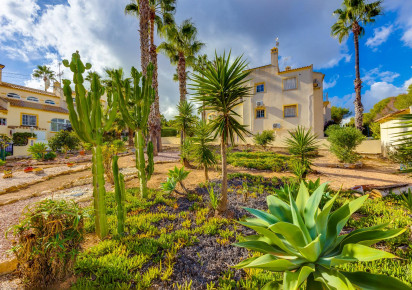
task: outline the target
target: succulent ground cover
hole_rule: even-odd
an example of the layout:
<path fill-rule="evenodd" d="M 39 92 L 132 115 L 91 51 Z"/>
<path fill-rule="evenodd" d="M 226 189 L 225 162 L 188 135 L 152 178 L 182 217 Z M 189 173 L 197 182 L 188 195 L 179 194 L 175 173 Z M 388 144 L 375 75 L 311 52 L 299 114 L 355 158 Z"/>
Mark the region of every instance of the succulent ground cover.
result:
<path fill-rule="evenodd" d="M 283 155 L 278 154 L 273 152 L 234 152 L 229 154 L 227 158 L 227 162 L 233 166 L 237 167 L 241 167 L 262 170 L 270 170 L 275 172 L 279 172 L 288 170 L 291 159 L 289 156 Z"/>
<path fill-rule="evenodd" d="M 156 289 L 259 289 L 270 281 L 282 281 L 283 273 L 273 273 L 258 269 L 237 270 L 232 266 L 258 253 L 243 248 L 235 247 L 232 243 L 244 241 L 245 237 L 256 233 L 236 222 L 250 216 L 243 207 L 267 210 L 266 197 L 273 194 L 286 180 L 270 179 L 250 175 L 236 174 L 229 178 L 229 210 L 232 214 L 232 218 L 217 218 L 210 207 L 208 191 L 212 185 L 216 194 L 220 192 L 220 182 L 199 186 L 194 193 L 178 198 L 156 191 L 150 191 L 148 200 L 140 200 L 135 188 L 127 190 L 125 236 L 117 236 L 116 231 L 116 219 L 114 194 L 107 193 L 109 238 L 80 254 L 75 268 L 77 279 L 74 289 L 95 288 L 147 288 L 152 287 Z M 366 200 L 363 206 L 352 216 L 342 233 L 348 233 L 356 229 L 390 222 L 389 228 L 408 228 L 405 233 L 395 238 L 379 243 L 373 247 L 393 253 L 402 259 L 385 259 L 375 262 L 366 262 L 342 265 L 342 271 L 363 271 L 396 277 L 408 284 L 412 285 L 412 277 L 409 266 L 412 260 L 410 217 L 402 206 L 398 197 L 390 196 L 382 199 Z M 354 199 L 351 195 L 341 193 L 335 204 L 336 208 L 348 200 Z M 85 226 L 87 231 L 92 232 L 95 224 L 87 220 Z"/>

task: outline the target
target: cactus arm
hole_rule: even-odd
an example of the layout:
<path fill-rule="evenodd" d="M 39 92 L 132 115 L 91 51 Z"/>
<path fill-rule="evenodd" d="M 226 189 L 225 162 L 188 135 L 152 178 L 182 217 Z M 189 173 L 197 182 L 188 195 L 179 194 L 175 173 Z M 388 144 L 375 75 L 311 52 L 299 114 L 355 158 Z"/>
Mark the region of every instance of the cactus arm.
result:
<path fill-rule="evenodd" d="M 115 200 L 117 204 L 117 230 L 119 235 L 123 235 L 124 233 L 124 226 L 125 218 L 124 205 L 125 199 L 124 195 L 125 191 L 124 176 L 120 173 L 119 172 L 118 161 L 119 157 L 116 155 L 113 156 L 112 164 L 113 176 L 115 187 Z"/>
<path fill-rule="evenodd" d="M 147 181 L 145 167 L 144 146 L 145 141 L 144 138 L 142 131 L 138 129 L 139 130 L 136 130 L 137 147 L 138 145 L 137 151 L 136 149 L 138 155 L 136 159 L 138 163 L 138 168 L 140 183 L 140 194 L 142 198 L 147 198 L 148 193 L 147 190 Z"/>
<path fill-rule="evenodd" d="M 152 141 L 149 141 L 147 147 L 148 165 L 147 163 L 146 170 L 147 180 L 150 180 L 152 175 L 154 171 L 154 164 L 153 157 L 154 159 L 153 152 L 153 145 Z"/>

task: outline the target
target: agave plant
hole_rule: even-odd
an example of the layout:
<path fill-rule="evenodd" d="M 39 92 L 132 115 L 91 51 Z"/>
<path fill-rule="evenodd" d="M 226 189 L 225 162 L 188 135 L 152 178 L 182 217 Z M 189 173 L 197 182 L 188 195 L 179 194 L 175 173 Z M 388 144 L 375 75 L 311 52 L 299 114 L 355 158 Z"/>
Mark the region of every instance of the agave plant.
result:
<path fill-rule="evenodd" d="M 183 181 L 188 175 L 191 171 L 186 171 L 184 167 L 178 168 L 176 165 L 173 170 L 169 170 L 168 177 L 165 183 L 161 183 L 161 187 L 163 191 L 169 194 L 173 192 L 175 192 L 179 194 L 183 194 L 176 189 L 177 183 L 179 183 L 183 190 L 187 193 L 188 191 L 186 187 L 184 186 Z"/>
<path fill-rule="evenodd" d="M 360 208 L 368 196 L 366 195 L 345 204 L 332 213 L 332 207 L 338 195 L 337 193 L 322 209 L 318 207 L 327 184 L 320 185 L 311 196 L 305 185 L 301 184 L 296 200 L 289 195 L 290 205 L 275 196 L 267 196 L 269 212 L 247 208 L 245 209 L 256 217 L 239 223 L 256 231 L 259 235 L 249 237 L 243 242 L 234 245 L 262 253 L 262 255 L 249 258 L 239 263 L 235 268 L 255 268 L 278 272 L 284 272 L 283 281 L 283 289 L 299 289 L 306 280 L 306 289 L 411 289 L 396 278 L 363 272 L 345 272 L 335 267 L 343 264 L 361 261 L 371 261 L 386 258 L 397 258 L 393 254 L 370 247 L 372 245 L 382 240 L 395 237 L 403 233 L 406 229 L 397 229 L 383 230 L 389 224 L 383 224 L 361 229 L 355 230 L 348 234 L 339 235 L 353 213 Z M 265 289 L 277 289 L 279 282 L 272 281 L 265 285 Z"/>
<path fill-rule="evenodd" d="M 412 212 L 412 192 L 410 188 L 409 188 L 407 193 L 401 195 L 402 200 L 401 201 L 402 205 L 406 208 L 411 212 Z"/>

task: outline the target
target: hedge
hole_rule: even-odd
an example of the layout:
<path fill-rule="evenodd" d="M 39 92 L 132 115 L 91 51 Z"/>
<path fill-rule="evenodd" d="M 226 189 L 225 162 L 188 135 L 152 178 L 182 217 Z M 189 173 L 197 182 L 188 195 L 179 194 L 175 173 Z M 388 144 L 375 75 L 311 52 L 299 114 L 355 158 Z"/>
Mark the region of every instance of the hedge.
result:
<path fill-rule="evenodd" d="M 36 134 L 28 132 L 17 132 L 12 135 L 13 144 L 16 146 L 26 146 L 28 143 L 28 138 L 32 138 L 31 137 L 35 138 L 36 136 Z"/>
<path fill-rule="evenodd" d="M 178 130 L 174 128 L 170 127 L 165 127 L 161 129 L 161 137 L 176 137 L 178 133 Z"/>

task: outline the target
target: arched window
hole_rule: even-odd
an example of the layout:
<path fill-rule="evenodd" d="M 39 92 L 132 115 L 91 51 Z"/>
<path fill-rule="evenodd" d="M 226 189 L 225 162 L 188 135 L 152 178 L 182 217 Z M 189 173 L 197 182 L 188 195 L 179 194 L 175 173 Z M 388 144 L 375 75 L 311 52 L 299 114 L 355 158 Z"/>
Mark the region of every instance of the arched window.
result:
<path fill-rule="evenodd" d="M 8 92 L 7 97 L 12 98 L 20 99 L 21 98 L 20 95 L 19 95 L 15 93 L 9 93 Z"/>
<path fill-rule="evenodd" d="M 55 105 L 55 102 L 52 100 L 45 100 L 45 104 Z"/>
<path fill-rule="evenodd" d="M 31 96 L 27 97 L 27 99 L 28 101 L 39 102 L 39 99 L 35 97 Z"/>
<path fill-rule="evenodd" d="M 51 121 L 51 131 L 53 132 L 57 132 L 61 130 L 66 130 L 69 126 L 70 128 L 71 124 L 69 120 L 61 119 L 57 118 L 53 118 Z"/>

